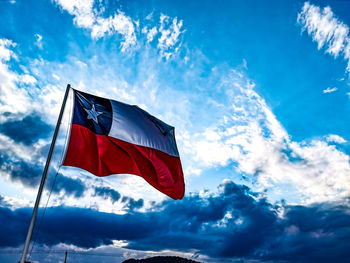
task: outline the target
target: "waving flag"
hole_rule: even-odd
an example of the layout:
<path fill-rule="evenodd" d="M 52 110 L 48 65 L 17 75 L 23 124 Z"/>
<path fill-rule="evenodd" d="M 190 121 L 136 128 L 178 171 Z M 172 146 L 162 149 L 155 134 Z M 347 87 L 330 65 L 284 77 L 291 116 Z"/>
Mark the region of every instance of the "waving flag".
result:
<path fill-rule="evenodd" d="M 185 190 L 183 173 L 175 138 L 174 127 L 170 126 L 136 106 L 91 95 L 74 89 L 74 110 L 69 143 L 63 165 L 82 168 L 97 176 L 104 176 L 123 173 L 139 175 L 155 188 L 174 199 L 182 199 Z"/>

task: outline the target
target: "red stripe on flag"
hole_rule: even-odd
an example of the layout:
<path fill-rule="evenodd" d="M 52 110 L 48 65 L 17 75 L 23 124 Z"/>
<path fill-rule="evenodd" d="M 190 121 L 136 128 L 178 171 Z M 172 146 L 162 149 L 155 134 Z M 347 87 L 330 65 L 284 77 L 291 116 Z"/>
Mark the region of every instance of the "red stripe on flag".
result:
<path fill-rule="evenodd" d="M 63 165 L 76 167 L 84 169 L 97 176 L 104 176 L 124 173 L 138 175 L 144 178 L 151 185 L 163 193 L 174 199 L 182 199 L 185 189 L 182 168 L 180 158 L 172 156 L 155 149 L 136 145 L 104 135 L 99 135 L 94 133 L 84 126 L 72 124 L 70 139 L 65 159 Z"/>

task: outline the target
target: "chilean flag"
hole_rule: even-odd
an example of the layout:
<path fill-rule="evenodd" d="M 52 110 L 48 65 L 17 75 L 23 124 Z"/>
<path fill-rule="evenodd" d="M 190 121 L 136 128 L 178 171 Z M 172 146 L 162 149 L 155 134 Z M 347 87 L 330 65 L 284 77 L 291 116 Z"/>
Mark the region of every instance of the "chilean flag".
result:
<path fill-rule="evenodd" d="M 174 127 L 168 125 L 137 106 L 125 104 L 120 102 L 91 95 L 74 89 L 74 110 L 69 143 L 63 165 L 82 168 L 97 176 L 105 176 L 113 174 L 132 174 L 141 176 L 151 185 L 163 193 L 174 199 L 181 199 L 184 195 L 185 187 L 183 173 L 174 133 Z"/>

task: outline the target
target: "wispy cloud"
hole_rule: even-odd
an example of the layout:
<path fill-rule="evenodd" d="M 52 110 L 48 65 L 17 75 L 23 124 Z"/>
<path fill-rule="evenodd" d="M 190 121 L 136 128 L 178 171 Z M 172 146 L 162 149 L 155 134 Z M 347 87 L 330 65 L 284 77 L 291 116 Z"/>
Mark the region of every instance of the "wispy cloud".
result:
<path fill-rule="evenodd" d="M 35 45 L 39 48 L 42 49 L 43 47 L 42 43 L 42 39 L 43 37 L 39 34 L 38 33 L 34 35 L 36 39 Z"/>
<path fill-rule="evenodd" d="M 99 13 L 94 7 L 94 0 L 83 1 L 79 0 L 56 0 L 56 2 L 61 8 L 69 13 L 74 16 L 74 23 L 79 27 L 91 30 L 91 36 L 96 39 L 100 38 L 107 34 L 108 35 L 115 33 L 119 34 L 123 37 L 123 41 L 121 43 L 121 50 L 124 52 L 136 44 L 135 22 L 130 17 L 126 16 L 123 12 L 119 11 L 110 16 L 106 18 L 102 17 Z"/>
<path fill-rule="evenodd" d="M 173 57 L 177 54 L 182 44 L 182 39 L 185 32 L 183 28 L 183 20 L 178 21 L 177 17 L 173 18 L 161 13 L 159 19 L 159 25 L 153 25 L 154 20 L 148 21 L 146 20 L 151 20 L 151 16 L 149 19 L 145 19 L 146 26 L 143 27 L 141 32 L 145 35 L 148 43 L 153 41 L 157 42 L 157 47 L 159 51 L 159 55 L 166 60 L 168 60 Z M 150 22 L 152 22 L 151 26 Z"/>
<path fill-rule="evenodd" d="M 157 27 L 155 26 L 150 29 L 149 29 L 146 27 L 145 26 L 142 30 L 142 33 L 146 34 L 147 40 L 148 43 L 152 42 L 155 36 L 158 32 Z"/>
<path fill-rule="evenodd" d="M 107 18 L 97 17 L 95 19 L 96 22 L 94 24 L 91 28 L 91 36 L 98 39 L 98 38 L 102 37 L 106 34 L 110 35 L 115 32 L 123 36 L 124 40 L 121 44 L 121 51 L 124 52 L 130 48 L 136 45 L 136 37 L 135 28 L 133 20 L 122 12 L 118 11 L 119 12 L 114 14 L 114 15 Z"/>
<path fill-rule="evenodd" d="M 232 101 L 232 110 L 218 123 L 207 129 L 200 135 L 201 139 L 197 140 L 194 146 L 197 153 L 196 157 L 198 161 L 202 161 L 202 165 L 213 166 L 227 166 L 233 162 L 240 173 L 256 176 L 260 185 L 274 191 L 273 185 L 287 184 L 298 189 L 303 202 L 318 202 L 330 200 L 339 200 L 350 195 L 350 179 L 347 175 L 350 171 L 349 156 L 328 142 L 345 142 L 339 136 L 331 135 L 325 139 L 315 139 L 299 142 L 293 141 L 266 103 L 264 99 L 259 96 L 254 89 L 254 83 L 239 72 L 234 72 L 222 80 L 221 88 L 227 90 L 227 95 Z"/>
<path fill-rule="evenodd" d="M 300 13 L 298 15 L 297 21 L 302 27 L 304 31 L 305 29 L 308 33 L 318 45 L 318 49 L 325 47 L 327 52 L 335 58 L 341 55 L 348 64 L 346 70 L 350 72 L 350 48 L 349 27 L 336 17 L 332 11 L 330 7 L 321 8 L 308 2 L 305 2 Z"/>
<path fill-rule="evenodd" d="M 123 12 L 119 10 L 115 13 L 107 17 L 103 17 L 100 11 L 95 8 L 95 1 L 93 0 L 84 1 L 78 0 L 71 1 L 65 0 L 54 0 L 58 5 L 74 17 L 74 22 L 76 26 L 90 30 L 92 39 L 98 39 L 108 35 L 118 34 L 122 36 L 123 40 L 121 43 L 121 51 L 124 52 L 129 51 L 137 46 L 140 35 L 138 31 L 140 24 L 139 20 L 134 20 Z M 154 25 L 148 28 L 147 25 L 142 27 L 141 33 L 145 34 L 147 43 L 152 42 L 158 33 L 157 44 L 160 56 L 167 60 L 176 54 L 181 46 L 181 37 L 185 31 L 182 29 L 183 25 L 183 20 L 178 20 L 176 16 L 174 19 L 161 13 L 159 27 Z M 149 24 L 149 22 L 153 22 L 152 17 L 154 16 L 147 15 L 144 19 L 145 24 Z"/>
<path fill-rule="evenodd" d="M 339 136 L 334 134 L 331 134 L 327 136 L 326 137 L 327 142 L 332 142 L 340 144 L 346 143 L 347 141 L 343 138 Z"/>
<path fill-rule="evenodd" d="M 336 87 L 330 88 L 332 87 L 328 87 L 328 88 L 323 90 L 324 95 L 325 94 L 332 93 L 338 90 Z"/>
<path fill-rule="evenodd" d="M 181 29 L 183 25 L 183 21 L 182 20 L 178 21 L 176 17 L 171 21 L 169 17 L 163 14 L 161 14 L 160 19 L 160 26 L 159 31 L 161 35 L 158 40 L 158 47 L 160 50 L 160 54 L 167 59 L 169 59 L 171 55 L 177 52 L 181 45 L 180 36 L 184 31 L 181 30 Z"/>

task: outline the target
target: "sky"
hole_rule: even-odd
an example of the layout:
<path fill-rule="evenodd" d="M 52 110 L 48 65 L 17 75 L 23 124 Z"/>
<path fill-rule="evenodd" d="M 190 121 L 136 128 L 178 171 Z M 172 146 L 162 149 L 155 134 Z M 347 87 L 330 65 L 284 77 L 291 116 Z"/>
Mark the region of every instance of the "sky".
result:
<path fill-rule="evenodd" d="M 68 100 L 34 231 L 29 257 L 32 262 L 64 262 L 64 252 L 68 250 L 68 262 L 120 262 L 131 257 L 140 258 L 158 255 L 179 256 L 205 262 L 350 262 L 350 256 L 350 33 L 350 1 L 327 1 L 273 0 L 163 1 L 57 0 L 45 1 L 0 0 L 0 222 L 0 262 L 17 262 L 20 258 L 39 184 L 67 84 L 78 90 L 138 106 L 174 127 L 185 179 L 186 191 L 183 200 L 173 200 L 154 189 L 139 176 L 123 174 L 99 178 L 81 169 L 60 166 L 66 143 L 72 106 L 72 95 Z"/>

